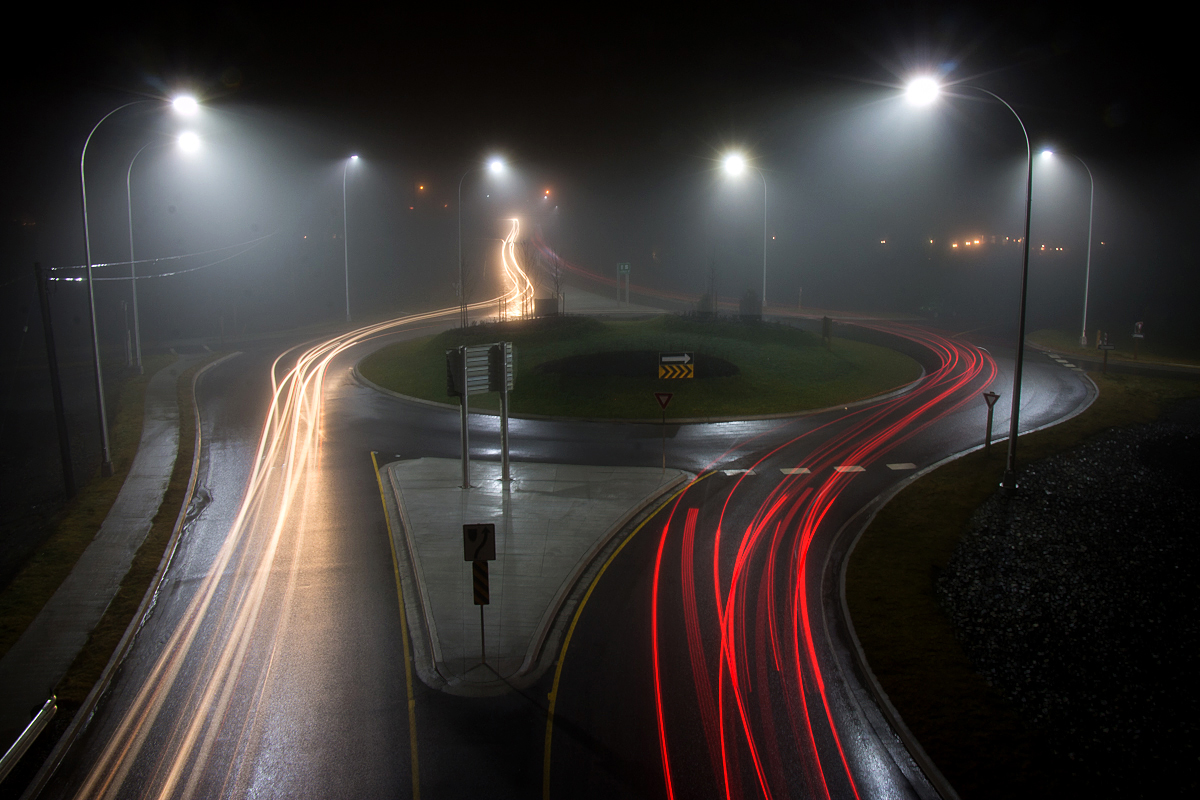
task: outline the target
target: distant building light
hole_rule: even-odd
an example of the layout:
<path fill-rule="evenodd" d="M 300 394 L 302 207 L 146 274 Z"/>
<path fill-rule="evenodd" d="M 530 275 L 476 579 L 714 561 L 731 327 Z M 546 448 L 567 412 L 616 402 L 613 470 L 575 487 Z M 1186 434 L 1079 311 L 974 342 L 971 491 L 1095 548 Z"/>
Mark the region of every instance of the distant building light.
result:
<path fill-rule="evenodd" d="M 957 248 L 958 247 L 958 243 L 952 243 L 951 247 L 953 248 Z"/>

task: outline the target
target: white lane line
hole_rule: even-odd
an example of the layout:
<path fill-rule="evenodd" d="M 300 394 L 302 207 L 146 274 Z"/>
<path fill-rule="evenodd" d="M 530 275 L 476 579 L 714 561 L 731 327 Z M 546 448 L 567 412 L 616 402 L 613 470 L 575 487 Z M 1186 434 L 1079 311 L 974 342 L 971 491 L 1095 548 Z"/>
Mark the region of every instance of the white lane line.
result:
<path fill-rule="evenodd" d="M 780 471 L 783 475 L 811 474 L 809 468 L 799 467 L 797 468 L 781 468 Z"/>
<path fill-rule="evenodd" d="M 726 476 L 743 475 L 747 475 L 751 476 L 757 474 L 751 469 L 729 469 L 720 471 Z"/>
<path fill-rule="evenodd" d="M 898 471 L 901 470 L 911 470 L 916 469 L 916 464 L 909 462 L 904 462 L 900 463 L 891 463 L 886 465 L 889 469 Z"/>
<path fill-rule="evenodd" d="M 1073 368 L 1078 368 L 1074 364 L 1066 362 L 1062 362 L 1064 367 Z"/>
<path fill-rule="evenodd" d="M 865 467 L 854 465 L 845 465 L 843 466 L 838 466 L 834 467 L 835 471 L 841 473 L 850 473 L 865 472 Z"/>

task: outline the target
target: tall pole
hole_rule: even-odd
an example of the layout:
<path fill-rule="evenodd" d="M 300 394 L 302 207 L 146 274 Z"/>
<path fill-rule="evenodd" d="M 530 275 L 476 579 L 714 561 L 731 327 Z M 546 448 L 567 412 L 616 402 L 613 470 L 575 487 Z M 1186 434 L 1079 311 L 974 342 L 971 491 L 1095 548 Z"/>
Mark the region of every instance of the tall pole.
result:
<path fill-rule="evenodd" d="M 351 320 L 349 287 L 348 266 L 348 245 L 347 232 L 348 228 L 347 215 L 346 177 L 350 162 L 357 159 L 357 156 L 352 156 L 344 162 L 343 177 L 343 232 L 344 254 L 345 289 L 345 299 L 346 321 L 349 324 Z"/>
<path fill-rule="evenodd" d="M 1007 491 L 1017 490 L 1016 457 L 1020 406 L 1026 318 L 1030 226 L 1031 216 L 1032 180 L 1032 152 L 1027 130 L 1019 115 L 1007 102 L 991 91 L 979 87 L 965 86 L 989 95 L 1007 108 L 1018 121 L 1025 139 L 1027 153 L 1026 190 L 1021 283 L 1015 363 L 1010 418 L 1010 426 L 1006 466 L 1001 485 Z"/>
<path fill-rule="evenodd" d="M 49 366 L 53 401 L 59 445 L 65 492 L 68 499 L 72 498 L 76 492 L 62 392 L 48 295 L 46 285 L 46 277 L 39 263 L 35 263 L 34 268 L 42 318 L 43 331 Z"/>
<path fill-rule="evenodd" d="M 139 374 L 144 374 L 140 336 L 140 329 L 137 290 L 136 262 L 134 246 L 131 195 L 131 176 L 132 168 L 136 159 L 151 143 L 148 143 L 137 151 L 131 160 L 127 172 L 127 201 L 131 286 L 134 323 L 134 339 L 135 361 Z"/>
<path fill-rule="evenodd" d="M 1088 298 L 1090 279 L 1090 259 L 1092 248 L 1094 208 L 1094 179 L 1089 167 L 1079 156 L 1075 156 L 1084 167 L 1088 174 L 1090 185 L 1088 242 L 1085 278 L 1085 289 L 1083 305 L 1083 315 L 1080 342 L 1081 346 L 1087 347 L 1087 318 Z"/>
<path fill-rule="evenodd" d="M 458 243 L 458 286 L 460 313 L 459 317 L 460 327 L 466 327 L 467 322 L 466 315 L 466 300 L 462 251 L 462 186 L 466 176 L 480 167 L 472 167 L 462 174 L 458 186 L 458 229 L 457 233 Z"/>
<path fill-rule="evenodd" d="M 87 148 L 91 138 L 102 123 L 116 112 L 142 101 L 133 101 L 115 108 L 99 120 L 91 130 L 85 140 L 81 153 L 80 166 L 81 198 L 89 306 L 94 372 L 101 436 L 101 472 L 103 477 L 109 477 L 113 474 L 109 438 L 98 337 L 95 306 L 94 287 L 88 225 L 85 166 Z"/>
<path fill-rule="evenodd" d="M 760 176 L 763 186 L 763 259 L 762 282 L 761 307 L 760 313 L 765 313 L 766 303 L 766 281 L 767 259 L 767 187 L 765 176 L 760 169 L 755 168 Z"/>

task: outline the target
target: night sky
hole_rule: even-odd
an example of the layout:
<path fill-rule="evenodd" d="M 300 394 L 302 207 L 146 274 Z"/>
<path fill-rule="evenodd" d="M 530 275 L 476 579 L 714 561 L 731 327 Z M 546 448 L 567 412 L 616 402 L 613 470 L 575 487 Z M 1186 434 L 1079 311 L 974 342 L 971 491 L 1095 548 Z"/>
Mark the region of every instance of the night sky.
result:
<path fill-rule="evenodd" d="M 700 293 L 712 273 L 722 294 L 736 296 L 761 280 L 761 184 L 724 179 L 717 160 L 728 148 L 741 148 L 769 184 L 769 300 L 837 308 L 930 310 L 962 328 L 1011 318 L 1019 256 L 999 246 L 968 259 L 946 248 L 957 237 L 1020 235 L 1025 151 L 1018 126 L 1005 109 L 962 90 L 933 109 L 915 110 L 898 100 L 899 86 L 918 72 L 985 87 L 1007 99 L 1023 117 L 1034 144 L 1082 156 L 1097 177 L 1093 315 L 1105 325 L 1124 327 L 1145 316 L 1149 331 L 1194 337 L 1191 307 L 1197 288 L 1190 229 L 1197 210 L 1197 160 L 1190 102 L 1179 91 L 1188 44 L 1182 20 L 1100 18 L 1095 8 L 890 6 L 849 13 L 818 6 L 652 9 L 645 5 L 411 11 L 331 5 L 283 10 L 231 5 L 67 19 L 35 11 L 9 31 L 27 45 L 4 52 L 10 92 L 6 150 L 14 155 L 2 187 L 5 306 L 29 301 L 23 278 L 33 260 L 62 267 L 84 260 L 78 194 L 78 152 L 92 124 L 124 101 L 191 90 L 204 102 L 205 166 L 172 161 L 170 138 L 179 124 L 154 103 L 119 113 L 98 132 L 87 157 L 94 260 L 128 259 L 124 174 L 134 151 L 156 139 L 132 179 L 139 256 L 194 253 L 273 236 L 242 259 L 147 289 L 150 337 L 212 335 L 220 317 L 229 325 L 283 326 L 338 316 L 341 273 L 341 177 L 346 155 L 361 154 L 348 180 L 353 305 L 369 314 L 452 302 L 458 180 L 493 152 L 512 165 L 503 185 L 475 172 L 464 183 L 464 253 L 480 275 L 472 292 L 485 292 L 494 219 L 518 213 L 571 261 L 606 274 L 619 259 L 634 262 L 634 282 Z M 1033 263 L 1032 326 L 1077 326 L 1087 237 L 1087 178 L 1077 162 L 1058 160 L 1036 173 L 1032 243 L 1065 250 Z M 101 320 L 115 325 L 116 284 L 102 298 Z"/>

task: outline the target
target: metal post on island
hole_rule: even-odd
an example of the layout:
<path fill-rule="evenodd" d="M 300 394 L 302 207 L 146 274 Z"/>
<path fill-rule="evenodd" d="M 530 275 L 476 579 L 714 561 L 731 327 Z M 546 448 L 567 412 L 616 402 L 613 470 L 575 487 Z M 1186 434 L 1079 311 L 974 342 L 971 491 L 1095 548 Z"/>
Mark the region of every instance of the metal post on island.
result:
<path fill-rule="evenodd" d="M 491 523 L 463 524 L 464 560 L 472 563 L 473 603 L 480 608 L 481 664 L 486 666 L 486 648 L 484 614 L 484 606 L 490 604 L 490 594 L 488 562 L 496 560 L 495 533 L 495 525 Z"/>
<path fill-rule="evenodd" d="M 987 405 L 987 419 L 985 437 L 985 453 L 990 454 L 993 423 L 993 409 L 1000 396 L 997 392 L 983 392 L 983 397 Z"/>

